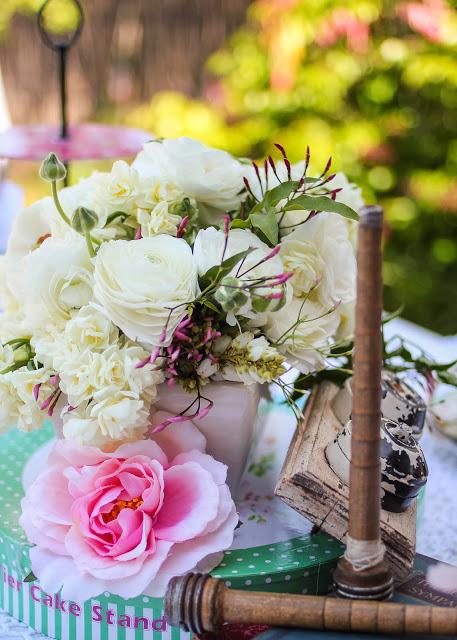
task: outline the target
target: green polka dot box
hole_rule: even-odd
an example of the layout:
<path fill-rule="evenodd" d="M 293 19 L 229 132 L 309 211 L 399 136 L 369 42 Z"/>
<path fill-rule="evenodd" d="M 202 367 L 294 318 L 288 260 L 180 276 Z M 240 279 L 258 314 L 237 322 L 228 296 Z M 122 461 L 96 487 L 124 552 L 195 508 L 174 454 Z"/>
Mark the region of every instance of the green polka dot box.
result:
<path fill-rule="evenodd" d="M 29 546 L 19 524 L 20 502 L 24 494 L 23 483 L 29 460 L 52 442 L 53 434 L 50 424 L 28 435 L 14 430 L 0 438 L 0 561 L 1 568 L 0 607 L 38 632 L 60 640 L 189 640 L 191 635 L 169 625 L 164 616 L 163 599 L 141 596 L 127 600 L 106 592 L 94 599 L 83 602 L 66 602 L 57 594 L 47 594 L 41 589 L 38 581 L 30 582 L 24 580 L 30 573 Z M 263 433 L 256 446 L 237 499 L 240 523 L 231 549 L 226 551 L 222 563 L 211 573 L 225 581 L 227 586 L 239 589 L 313 594 L 324 593 L 329 589 L 332 571 L 344 549 L 340 543 L 326 534 L 311 535 L 311 524 L 273 496 L 274 486 L 294 428 L 293 417 L 282 407 L 277 404 L 265 411 Z"/>

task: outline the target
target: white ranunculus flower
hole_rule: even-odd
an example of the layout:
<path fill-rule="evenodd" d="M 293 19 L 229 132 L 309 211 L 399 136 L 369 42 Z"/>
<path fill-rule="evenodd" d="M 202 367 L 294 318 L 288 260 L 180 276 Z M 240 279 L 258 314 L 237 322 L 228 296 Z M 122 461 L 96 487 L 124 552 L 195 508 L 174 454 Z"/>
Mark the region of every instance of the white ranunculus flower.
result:
<path fill-rule="evenodd" d="M 15 219 L 9 239 L 7 253 L 8 258 L 19 258 L 26 255 L 39 245 L 46 237 L 61 238 L 72 238 L 78 235 L 60 216 L 55 206 L 53 199 L 49 196 L 41 199 L 21 211 Z M 63 188 L 59 192 L 59 199 L 65 212 L 70 219 L 75 209 L 79 206 L 85 204 L 87 194 L 91 192 L 93 185 L 92 178 L 87 178 L 72 186 Z"/>
<path fill-rule="evenodd" d="M 73 312 L 88 304 L 92 296 L 93 267 L 84 241 L 79 235 L 71 239 L 57 239 L 53 237 L 46 239 L 40 247 L 24 258 L 18 266 L 18 290 L 23 303 L 26 319 L 32 326 L 42 329 L 49 325 L 62 325 L 71 318 Z"/>
<path fill-rule="evenodd" d="M 160 177 L 173 184 L 187 196 L 195 198 L 199 203 L 203 203 L 219 210 L 227 211 L 237 208 L 242 199 L 239 193 L 243 188 L 243 168 L 240 162 L 224 151 L 208 147 L 197 141 L 184 137 L 176 139 L 169 139 L 149 142 L 144 145 L 144 149 L 137 157 L 133 165 L 142 178 L 147 177 Z"/>
<path fill-rule="evenodd" d="M 273 343 L 278 342 L 276 346 L 278 350 L 285 355 L 289 364 L 304 373 L 316 371 L 325 365 L 325 357 L 328 352 L 330 340 L 336 333 L 339 323 L 339 315 L 334 312 L 329 313 L 319 305 L 308 300 L 304 302 L 302 299 L 294 297 L 287 307 L 275 313 L 271 313 L 265 331 L 266 335 Z M 292 330 L 292 328 L 299 319 L 300 321 Z"/>
<path fill-rule="evenodd" d="M 286 271 L 294 273 L 291 281 L 295 296 L 303 298 L 311 293 L 311 298 L 320 303 L 322 307 L 328 310 L 336 303 L 347 303 L 353 301 L 355 297 L 355 286 L 356 262 L 354 250 L 349 238 L 348 226 L 343 218 L 336 214 L 328 213 L 319 213 L 310 220 L 298 227 L 282 240 L 280 254 Z"/>
<path fill-rule="evenodd" d="M 242 280 L 278 276 L 285 271 L 281 258 L 277 255 L 259 264 L 257 264 L 273 250 L 249 230 L 236 229 L 229 231 L 229 238 L 224 259 L 251 248 L 255 249 L 245 259 L 240 269 L 238 264 L 232 271 L 230 275 L 238 277 Z M 212 267 L 221 264 L 225 241 L 225 233 L 212 227 L 199 231 L 194 244 L 194 255 L 200 277 Z M 265 315 L 251 310 L 250 301 L 245 308 L 241 309 L 238 315 L 250 318 L 255 318 L 255 324 L 259 326 L 264 322 Z M 258 294 L 267 295 L 280 289 L 266 286 L 255 290 Z M 290 298 L 290 287 L 286 282 L 286 299 Z M 229 317 L 230 324 L 235 324 Z"/>
<path fill-rule="evenodd" d="M 190 247 L 184 240 L 166 235 L 161 235 L 134 241 L 115 241 L 104 243 L 99 250 L 95 261 L 94 292 L 97 300 L 104 309 L 107 315 L 130 339 L 156 346 L 169 344 L 174 331 L 187 312 L 186 304 L 194 300 L 199 292 L 196 266 Z M 165 339 L 161 342 L 161 334 L 166 329 Z"/>

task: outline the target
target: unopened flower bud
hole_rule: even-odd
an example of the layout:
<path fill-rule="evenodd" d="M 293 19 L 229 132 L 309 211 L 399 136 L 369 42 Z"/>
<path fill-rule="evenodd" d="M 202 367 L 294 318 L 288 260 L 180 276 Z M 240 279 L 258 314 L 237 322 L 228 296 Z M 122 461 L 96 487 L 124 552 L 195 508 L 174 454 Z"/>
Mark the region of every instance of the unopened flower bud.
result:
<path fill-rule="evenodd" d="M 65 178 L 67 171 L 63 163 L 59 159 L 56 154 L 51 152 L 43 161 L 40 168 L 39 174 L 42 179 L 48 182 L 52 182 L 61 180 Z"/>
<path fill-rule="evenodd" d="M 79 233 L 85 234 L 98 225 L 98 218 L 97 214 L 93 211 L 85 207 L 78 207 L 74 212 L 72 218 L 72 225 L 73 229 Z"/>
<path fill-rule="evenodd" d="M 221 283 L 215 294 L 215 298 L 225 312 L 235 312 L 245 305 L 249 301 L 249 296 L 241 287 L 241 281 L 235 277 L 227 276 L 222 279 Z"/>
<path fill-rule="evenodd" d="M 286 304 L 286 298 L 284 286 L 280 288 L 277 287 L 264 295 L 257 295 L 252 297 L 252 306 L 255 312 L 262 313 L 268 311 L 278 311 Z"/>

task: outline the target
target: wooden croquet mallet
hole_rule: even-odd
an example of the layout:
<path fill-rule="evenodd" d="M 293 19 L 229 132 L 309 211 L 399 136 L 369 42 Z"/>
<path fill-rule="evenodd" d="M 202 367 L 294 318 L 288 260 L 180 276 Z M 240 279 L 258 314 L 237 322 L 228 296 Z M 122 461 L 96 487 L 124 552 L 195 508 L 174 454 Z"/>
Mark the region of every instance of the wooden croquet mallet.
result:
<path fill-rule="evenodd" d="M 225 623 L 269 624 L 279 626 L 353 632 L 371 632 L 381 634 L 424 634 L 428 636 L 439 635 L 457 636 L 457 608 L 450 608 L 369 601 L 352 601 L 320 596 L 309 596 L 241 591 L 226 588 L 223 581 L 202 574 L 189 574 L 171 579 L 165 597 L 165 616 L 169 624 L 197 634 L 217 630 Z"/>
<path fill-rule="evenodd" d="M 381 541 L 380 525 L 381 491 L 380 431 L 381 417 L 382 325 L 382 240 L 383 210 L 377 206 L 366 206 L 361 209 L 358 231 L 356 317 L 355 324 L 352 422 L 348 531 L 346 541 L 346 553 L 340 560 L 334 574 L 335 591 L 339 596 L 356 599 L 388 599 L 393 594 L 393 576 L 384 561 L 384 547 Z"/>

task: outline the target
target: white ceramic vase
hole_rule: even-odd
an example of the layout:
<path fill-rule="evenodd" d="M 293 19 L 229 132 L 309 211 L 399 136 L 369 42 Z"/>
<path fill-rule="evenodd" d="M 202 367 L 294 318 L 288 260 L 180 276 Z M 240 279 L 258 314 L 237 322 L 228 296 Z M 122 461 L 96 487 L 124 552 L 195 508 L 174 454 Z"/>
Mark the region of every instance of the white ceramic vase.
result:
<path fill-rule="evenodd" d="M 236 496 L 242 477 L 250 459 L 250 453 L 261 429 L 261 421 L 258 415 L 258 408 L 261 397 L 260 390 L 260 385 L 247 385 L 231 382 L 211 382 L 203 388 L 203 395 L 213 401 L 214 405 L 208 415 L 204 418 L 192 422 L 206 438 L 206 452 L 228 466 L 228 473 L 227 482 L 233 495 Z M 159 402 L 153 407 L 176 415 L 183 411 L 191 403 L 195 396 L 185 392 L 178 386 L 170 389 L 164 384 L 159 389 Z M 179 428 L 179 423 L 166 427 L 170 429 Z"/>
<path fill-rule="evenodd" d="M 258 415 L 258 410 L 261 397 L 261 385 L 251 385 L 224 381 L 210 383 L 204 387 L 203 395 L 213 401 L 214 405 L 209 413 L 205 418 L 192 421 L 195 427 L 202 433 L 206 440 L 206 452 L 228 466 L 227 483 L 234 497 L 236 496 L 242 477 L 250 459 L 250 453 L 262 427 L 262 422 Z M 171 389 L 164 384 L 158 388 L 159 402 L 153 405 L 153 411 L 162 410 L 173 415 L 177 415 L 186 409 L 195 398 L 195 395 L 186 393 L 178 385 Z M 57 437 L 63 437 L 62 419 L 58 417 L 60 412 L 55 412 L 53 422 Z M 165 429 L 180 429 L 180 423 L 170 425 Z"/>

